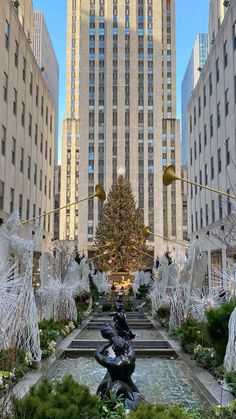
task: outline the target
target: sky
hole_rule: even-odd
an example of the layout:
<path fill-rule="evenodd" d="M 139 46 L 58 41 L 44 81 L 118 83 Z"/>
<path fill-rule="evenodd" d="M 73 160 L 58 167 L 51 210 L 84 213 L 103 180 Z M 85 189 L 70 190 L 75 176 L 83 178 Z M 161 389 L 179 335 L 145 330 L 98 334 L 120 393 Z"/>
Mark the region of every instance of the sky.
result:
<path fill-rule="evenodd" d="M 208 28 L 208 16 L 209 0 L 175 0 L 176 10 L 176 61 L 177 65 L 176 78 L 177 102 L 177 117 L 181 118 L 181 83 L 190 57 L 195 40 L 197 34 L 207 32 Z M 59 145 L 61 141 L 61 123 L 62 119 L 65 115 L 65 84 L 66 36 L 66 0 L 33 0 L 34 9 L 42 11 L 44 15 L 52 41 L 55 50 L 59 65 L 60 76 L 59 91 L 59 119 L 60 123 L 59 130 Z M 60 161 L 60 152 L 59 159 Z"/>

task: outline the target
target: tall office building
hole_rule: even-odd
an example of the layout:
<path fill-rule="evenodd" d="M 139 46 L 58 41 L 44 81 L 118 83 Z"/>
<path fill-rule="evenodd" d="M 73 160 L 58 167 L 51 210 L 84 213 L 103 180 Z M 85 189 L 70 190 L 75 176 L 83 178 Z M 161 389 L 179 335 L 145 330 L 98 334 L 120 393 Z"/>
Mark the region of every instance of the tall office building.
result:
<path fill-rule="evenodd" d="M 182 82 L 181 87 L 181 114 L 182 146 L 182 164 L 186 166 L 188 159 L 187 146 L 188 142 L 187 129 L 187 107 L 192 93 L 199 79 L 200 74 L 205 63 L 208 55 L 208 34 L 202 33 L 204 34 L 198 34 L 196 38 L 190 59 Z"/>
<path fill-rule="evenodd" d="M 154 233 L 170 238 L 182 239 L 182 217 L 181 186 L 178 182 L 167 189 L 162 183 L 162 174 L 165 167 L 173 163 L 180 174 L 179 122 L 176 118 L 176 84 L 175 31 L 175 0 L 67 0 L 67 52 L 66 117 L 63 122 L 61 188 L 61 205 L 69 204 L 92 193 L 97 183 L 103 184 L 107 192 L 116 180 L 120 170 L 125 172 L 126 178 L 130 180 L 137 202 L 143 213 L 144 223 L 150 226 Z M 79 249 L 89 249 L 93 243 L 101 202 L 92 199 L 74 207 L 72 206 L 60 212 L 60 238 L 70 240 L 79 238 Z M 151 236 L 150 241 L 156 254 L 161 254 L 168 244 L 158 237 Z"/>
<path fill-rule="evenodd" d="M 189 102 L 187 112 L 189 147 L 189 158 L 188 162 L 189 178 L 196 182 L 235 196 L 236 160 L 235 134 L 236 130 L 235 108 L 236 104 L 236 72 L 235 68 L 236 50 L 236 1 L 231 1 L 222 13 L 222 6 L 215 10 L 215 14 L 211 15 L 213 9 L 219 4 L 216 0 L 212 0 L 210 5 L 209 20 L 209 33 L 212 33 L 212 27 L 218 28 L 213 31 L 215 35 L 214 40 L 210 47 L 208 58 Z M 235 200 L 220 193 L 211 192 L 202 188 L 191 187 L 188 194 L 190 215 L 189 224 L 189 230 L 192 236 L 198 235 L 202 245 L 202 249 L 208 252 L 209 278 L 214 279 L 214 267 L 227 269 L 236 253 L 236 223 Z M 219 21 L 219 26 L 215 24 Z"/>
<path fill-rule="evenodd" d="M 0 129 L 1 133 L 0 142 L 0 217 L 6 219 L 15 209 L 19 209 L 21 218 L 25 220 L 51 211 L 54 207 L 53 196 L 54 158 L 54 106 L 50 93 L 39 68 L 32 50 L 31 33 L 33 12 L 31 0 L 22 0 L 19 7 L 15 1 L 3 0 L 0 3 L 0 26 L 2 35 L 0 39 L 1 58 L 0 63 L 0 81 L 2 88 L 0 98 Z M 52 216 L 43 217 L 44 236 L 50 243 L 53 231 Z M 29 223 L 24 226 L 25 231 L 34 229 L 34 223 Z M 42 245 L 46 247 L 47 240 L 44 240 Z"/>
<path fill-rule="evenodd" d="M 33 16 L 34 27 L 33 40 L 33 50 L 35 57 L 42 72 L 45 81 L 48 87 L 54 104 L 55 114 L 55 129 L 54 152 L 54 162 L 56 166 L 58 159 L 58 119 L 59 97 L 59 69 L 57 59 L 51 40 L 44 17 L 42 11 L 34 11 Z"/>

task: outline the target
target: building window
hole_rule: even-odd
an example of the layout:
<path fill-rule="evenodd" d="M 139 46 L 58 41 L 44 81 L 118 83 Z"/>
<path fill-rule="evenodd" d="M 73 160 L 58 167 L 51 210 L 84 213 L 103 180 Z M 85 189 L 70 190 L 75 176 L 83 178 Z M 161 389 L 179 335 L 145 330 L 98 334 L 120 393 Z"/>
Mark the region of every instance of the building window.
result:
<path fill-rule="evenodd" d="M 203 91 L 203 96 L 204 108 L 206 105 L 206 86 L 204 86 Z"/>
<path fill-rule="evenodd" d="M 5 102 L 7 102 L 8 88 L 8 76 L 6 72 L 4 72 L 3 81 L 3 98 Z"/>
<path fill-rule="evenodd" d="M 223 218 L 223 214 L 222 201 L 222 195 L 219 195 L 219 219 L 222 219 Z"/>
<path fill-rule="evenodd" d="M 228 166 L 230 163 L 230 156 L 229 143 L 229 139 L 230 138 L 226 139 L 226 144 L 225 142 L 226 148 L 226 165 Z"/>
<path fill-rule="evenodd" d="M 2 126 L 2 131 L 1 146 L 1 154 L 5 156 L 6 150 L 6 128 L 3 124 Z"/>
<path fill-rule="evenodd" d="M 40 175 L 39 188 L 41 192 L 42 190 L 42 170 L 40 170 Z"/>
<path fill-rule="evenodd" d="M 3 210 L 4 208 L 4 182 L 2 181 L 0 181 L 0 210 Z"/>
<path fill-rule="evenodd" d="M 8 21 L 6 19 L 5 21 L 5 26 L 4 30 L 5 34 L 5 46 L 8 50 L 9 49 L 9 45 L 10 29 L 10 25 Z"/>
<path fill-rule="evenodd" d="M 24 56 L 23 58 L 23 65 L 22 74 L 22 78 L 25 83 L 26 80 L 26 60 Z"/>
<path fill-rule="evenodd" d="M 22 126 L 24 127 L 25 123 L 25 105 L 23 101 L 22 103 L 22 107 L 21 122 Z"/>
<path fill-rule="evenodd" d="M 226 89 L 225 94 L 225 116 L 227 116 L 229 111 L 229 107 L 228 94 L 228 89 Z"/>
<path fill-rule="evenodd" d="M 12 159 L 12 164 L 15 165 L 16 149 L 16 140 L 13 136 L 12 139 L 12 157 L 11 161 Z"/>
<path fill-rule="evenodd" d="M 228 63 L 228 59 L 227 48 L 227 39 L 224 43 L 223 48 L 224 64 L 225 69 L 226 68 Z"/>
<path fill-rule="evenodd" d="M 212 73 L 210 73 L 209 78 L 209 94 L 211 97 L 212 93 Z"/>
<path fill-rule="evenodd" d="M 31 138 L 32 134 L 32 116 L 29 112 L 29 135 Z"/>
<path fill-rule="evenodd" d="M 215 202 L 213 199 L 211 202 L 212 219 L 212 222 L 215 222 Z"/>
<path fill-rule="evenodd" d="M 21 146 L 21 150 L 20 165 L 20 170 L 22 174 L 24 170 L 24 150 Z"/>
<path fill-rule="evenodd" d="M 205 209 L 205 215 L 206 221 L 206 225 L 208 225 L 209 221 L 208 206 L 208 204 L 206 204 Z"/>
<path fill-rule="evenodd" d="M 192 117 L 190 114 L 190 122 L 189 120 L 190 128 L 190 133 L 192 133 Z"/>
<path fill-rule="evenodd" d="M 18 63 L 19 49 L 19 45 L 17 41 L 15 39 L 15 53 L 14 58 L 15 66 L 18 67 Z"/>
<path fill-rule="evenodd" d="M 213 114 L 211 114 L 210 117 L 210 137 L 214 136 L 213 135 Z"/>
<path fill-rule="evenodd" d="M 218 84 L 219 80 L 220 73 L 219 70 L 219 58 L 217 58 L 216 63 L 216 81 Z"/>
<path fill-rule="evenodd" d="M 208 175 L 207 168 L 207 164 L 205 164 L 205 185 L 209 184 L 208 183 Z"/>
<path fill-rule="evenodd" d="M 34 185 L 37 185 L 37 165 L 35 162 L 34 167 Z"/>
<path fill-rule="evenodd" d="M 44 152 L 43 151 L 43 135 L 41 132 L 40 145 L 40 153 Z"/>
<path fill-rule="evenodd" d="M 199 97 L 198 100 L 198 115 L 200 118 L 201 114 L 201 97 Z"/>
<path fill-rule="evenodd" d="M 36 92 L 35 101 L 37 108 L 38 106 L 38 102 L 39 92 L 39 88 L 37 84 L 36 87 Z"/>
<path fill-rule="evenodd" d="M 43 116 L 44 110 L 44 99 L 42 95 L 41 97 L 41 116 Z"/>
<path fill-rule="evenodd" d="M 47 177 L 45 174 L 45 178 L 44 189 L 44 194 L 47 195 Z"/>
<path fill-rule="evenodd" d="M 232 206 L 231 205 L 231 198 L 229 197 L 227 197 L 227 214 L 230 215 L 231 215 Z M 227 189 L 227 193 L 230 194 L 230 189 Z"/>
<path fill-rule="evenodd" d="M 218 151 L 217 155 L 218 153 L 218 172 L 221 173 L 221 148 L 219 148 Z"/>
<path fill-rule="evenodd" d="M 14 210 L 14 189 L 12 188 L 10 188 L 10 212 L 11 214 Z"/>
<path fill-rule="evenodd" d="M 204 128 L 204 144 L 206 147 L 207 143 L 207 127 L 205 123 Z"/>
<path fill-rule="evenodd" d="M 196 124 L 196 108 L 194 105 L 194 127 Z"/>
<path fill-rule="evenodd" d="M 30 92 L 30 95 L 32 95 L 33 91 L 33 75 L 31 71 L 30 74 L 30 90 L 29 88 Z"/>
<path fill-rule="evenodd" d="M 235 21 L 232 27 L 233 44 L 234 51 L 236 48 L 236 21 Z"/>
<path fill-rule="evenodd" d="M 211 160 L 211 180 L 215 179 L 214 178 L 214 158 L 212 155 Z"/>
<path fill-rule="evenodd" d="M 195 161 L 197 157 L 197 145 L 195 140 L 194 142 L 194 157 Z"/>
<path fill-rule="evenodd" d="M 26 219 L 28 220 L 30 217 L 30 203 L 29 199 L 27 199 L 26 210 Z"/>
<path fill-rule="evenodd" d="M 17 91 L 14 87 L 13 89 L 13 113 L 16 117 L 17 113 Z"/>
<path fill-rule="evenodd" d="M 217 106 L 217 126 L 219 129 L 220 125 L 220 103 L 218 103 Z"/>
<path fill-rule="evenodd" d="M 31 177 L 31 158 L 32 157 L 28 156 L 28 167 L 27 174 L 29 180 Z"/>
<path fill-rule="evenodd" d="M 35 145 L 37 145 L 38 141 L 38 126 L 39 125 L 35 124 Z"/>
<path fill-rule="evenodd" d="M 199 154 L 200 154 L 202 150 L 201 137 L 201 133 L 199 133 Z"/>

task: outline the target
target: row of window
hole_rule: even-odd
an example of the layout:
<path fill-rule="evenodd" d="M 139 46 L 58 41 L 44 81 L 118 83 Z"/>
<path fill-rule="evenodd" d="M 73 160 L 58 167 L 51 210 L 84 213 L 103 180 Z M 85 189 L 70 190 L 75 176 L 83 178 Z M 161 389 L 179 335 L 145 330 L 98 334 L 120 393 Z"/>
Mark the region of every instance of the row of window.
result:
<path fill-rule="evenodd" d="M 225 142 L 225 163 L 227 167 L 230 163 L 230 155 L 229 142 L 229 138 L 227 138 Z M 194 141 L 194 149 L 190 148 L 190 164 L 192 167 L 193 163 L 193 157 L 195 161 L 197 158 L 197 143 L 198 142 Z M 221 160 L 222 162 L 221 153 L 221 148 L 219 148 L 217 153 L 218 163 L 218 173 L 222 172 L 221 171 Z M 200 155 L 202 151 L 202 145 L 201 134 L 199 134 L 198 150 Z M 204 145 L 206 145 L 207 144 L 204 138 Z M 214 159 L 214 157 L 211 157 L 211 159 Z"/>
<path fill-rule="evenodd" d="M 46 126 L 48 124 L 50 118 L 50 132 L 52 132 L 52 114 L 49 118 L 49 113 L 48 106 L 44 106 L 44 98 L 41 94 L 41 99 L 40 108 L 42 118 L 45 113 Z M 8 99 L 8 75 L 6 71 L 4 71 L 3 80 L 3 98 L 6 103 Z M 6 19 L 5 24 L 5 46 L 8 51 L 9 49 L 10 25 Z M 15 41 L 14 54 L 14 59 L 15 67 L 18 68 L 19 64 L 19 45 L 16 39 Z M 22 57 L 22 79 L 24 83 L 26 83 L 27 75 L 27 62 L 25 57 Z M 17 115 L 17 92 L 16 88 L 13 88 L 13 111 L 14 115 Z M 30 70 L 29 75 L 29 94 L 33 97 L 33 91 L 34 83 L 33 78 L 33 74 Z M 38 109 L 39 103 L 39 87 L 36 83 L 35 88 L 35 104 Z M 22 102 L 23 106 L 25 104 Z"/>
<path fill-rule="evenodd" d="M 200 212 L 199 214 L 197 210 L 195 213 L 195 217 L 191 214 L 191 228 L 192 232 L 204 227 L 216 221 L 216 217 L 215 200 L 213 199 L 210 206 L 210 208 L 208 204 L 205 205 L 205 213 L 202 208 L 200 208 Z M 219 194 L 218 201 L 218 219 L 223 219 L 226 215 L 230 215 L 232 211 L 232 207 L 231 202 L 229 197 L 224 205 L 221 194 L 220 196 Z M 227 192 L 230 193 L 229 189 Z M 211 217 L 208 216 L 211 215 Z M 195 225 L 194 223 L 195 220 Z"/>
<path fill-rule="evenodd" d="M 7 131 L 6 127 L 3 124 L 2 126 L 1 139 L 1 153 L 4 157 L 6 154 Z M 49 164 L 51 167 L 52 161 L 52 151 L 51 146 L 48 151 L 48 143 L 49 142 L 45 141 L 44 150 L 44 156 L 45 160 L 49 160 Z M 13 136 L 12 139 L 12 164 L 16 165 L 15 164 L 16 146 L 16 140 Z M 36 123 L 35 125 L 35 145 L 39 144 L 38 143 L 38 127 Z M 40 139 L 40 145 L 39 149 L 41 154 L 43 153 L 43 135 L 41 132 Z M 23 150 L 23 154 L 24 156 L 24 151 L 22 147 L 21 146 L 21 150 Z"/>
<path fill-rule="evenodd" d="M 15 208 L 19 209 L 20 216 L 22 219 L 24 215 L 23 212 L 23 196 L 24 195 L 20 194 L 19 195 L 18 205 L 16 205 L 16 196 L 14 188 L 10 188 L 9 195 L 9 212 L 11 213 L 13 212 Z M 32 209 L 32 213 L 30 210 L 30 199 L 26 199 L 25 213 L 25 217 L 28 221 L 31 217 L 36 217 L 36 204 L 33 204 Z M 0 210 L 6 210 L 4 207 L 5 189 L 5 185 L 3 181 L 0 181 Z M 47 217 L 48 217 L 47 230 L 49 233 L 50 229 L 50 213 Z M 45 215 L 43 218 L 43 229 L 46 230 L 46 217 Z M 39 217 L 42 213 L 41 208 L 39 208 L 38 213 Z"/>

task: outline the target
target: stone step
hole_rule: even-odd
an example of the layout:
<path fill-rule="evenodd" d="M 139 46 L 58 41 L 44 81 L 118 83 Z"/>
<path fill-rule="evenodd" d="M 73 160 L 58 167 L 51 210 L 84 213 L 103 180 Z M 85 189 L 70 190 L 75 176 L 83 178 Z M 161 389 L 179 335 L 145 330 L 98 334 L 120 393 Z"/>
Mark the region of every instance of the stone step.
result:
<path fill-rule="evenodd" d="M 177 355 L 176 352 L 171 348 L 147 348 L 141 347 L 143 348 L 135 348 L 135 352 L 137 356 L 158 356 L 171 357 L 175 357 L 176 359 Z M 63 353 L 63 357 L 72 357 L 70 358 L 81 356 L 86 356 L 90 355 L 92 356 L 97 348 L 93 347 L 95 348 L 67 348 Z"/>
<path fill-rule="evenodd" d="M 129 321 L 127 322 L 130 329 L 134 328 L 137 329 L 152 329 L 154 330 L 155 328 L 152 323 L 148 322 L 150 321 L 144 322 Z M 86 325 L 87 328 L 92 329 L 100 329 L 103 324 L 106 323 L 111 323 L 111 319 L 110 321 L 92 322 L 88 322 Z"/>
<path fill-rule="evenodd" d="M 146 341 L 140 340 L 133 340 L 128 343 L 136 350 L 137 349 L 170 349 L 171 347 L 168 341 L 162 340 L 150 340 Z M 87 348 L 91 348 L 95 349 L 105 344 L 105 342 L 100 340 L 86 340 L 74 339 L 70 344 L 68 348 L 74 348 L 78 349 Z"/>

